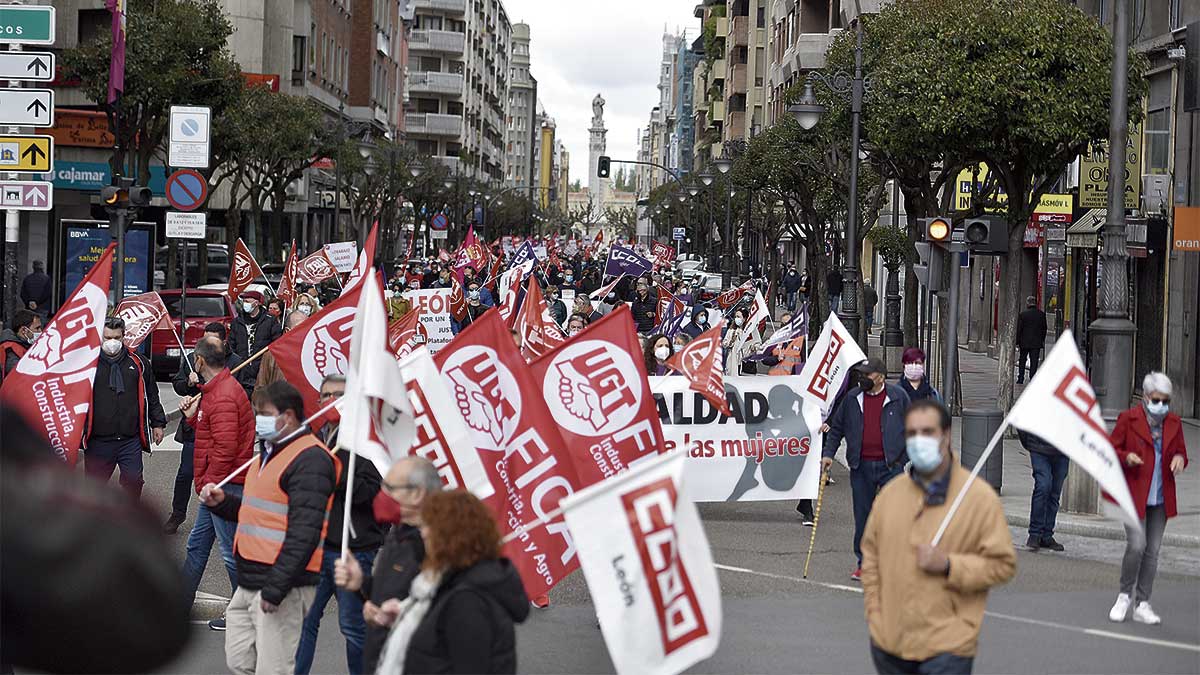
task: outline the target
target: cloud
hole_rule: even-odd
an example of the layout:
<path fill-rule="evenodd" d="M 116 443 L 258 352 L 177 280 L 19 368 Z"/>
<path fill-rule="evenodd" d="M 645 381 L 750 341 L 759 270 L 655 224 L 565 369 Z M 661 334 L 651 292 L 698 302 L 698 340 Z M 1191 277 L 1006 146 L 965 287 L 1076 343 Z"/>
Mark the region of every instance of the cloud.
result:
<path fill-rule="evenodd" d="M 692 38 L 699 32 L 699 20 L 692 15 L 698 0 L 611 0 L 597 3 L 580 0 L 503 0 L 510 20 L 529 24 L 531 37 L 531 72 L 538 82 L 538 96 L 548 114 L 555 119 L 557 135 L 571 154 L 570 179 L 587 183 L 592 98 L 599 92 L 606 100 L 607 154 L 618 159 L 636 159 L 638 129 L 647 125 L 651 109 L 659 103 L 658 87 L 664 26 L 673 34 L 685 29 Z"/>

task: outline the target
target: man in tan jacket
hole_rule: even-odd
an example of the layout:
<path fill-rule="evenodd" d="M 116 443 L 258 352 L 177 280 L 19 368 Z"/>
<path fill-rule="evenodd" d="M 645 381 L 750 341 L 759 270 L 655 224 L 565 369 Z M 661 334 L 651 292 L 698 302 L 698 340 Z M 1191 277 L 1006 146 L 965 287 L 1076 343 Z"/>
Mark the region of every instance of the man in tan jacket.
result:
<path fill-rule="evenodd" d="M 951 419 L 943 405 L 930 399 L 913 403 L 905 416 L 906 450 L 912 464 L 908 476 L 891 481 L 878 494 L 862 539 L 862 580 L 866 618 L 870 632 L 872 657 L 878 673 L 970 673 L 990 587 L 1007 581 L 1015 574 L 1016 556 L 1001 503 L 992 488 L 982 481 L 974 480 L 938 546 L 930 545 L 937 529 L 969 475 L 950 451 Z"/>

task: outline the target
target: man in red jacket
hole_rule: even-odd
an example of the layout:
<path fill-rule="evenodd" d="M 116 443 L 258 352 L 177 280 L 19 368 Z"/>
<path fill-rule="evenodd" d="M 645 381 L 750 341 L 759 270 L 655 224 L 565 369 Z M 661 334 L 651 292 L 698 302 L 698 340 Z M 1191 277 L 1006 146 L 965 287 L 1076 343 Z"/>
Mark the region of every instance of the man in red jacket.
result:
<path fill-rule="evenodd" d="M 197 493 L 204 484 L 218 483 L 252 457 L 255 430 L 253 411 L 242 387 L 226 367 L 226 354 L 222 344 L 217 338 L 207 337 L 198 342 L 194 352 L 195 368 L 204 381 L 198 403 L 193 398 L 185 399 L 181 405 L 195 430 L 194 463 L 194 477 Z M 233 590 L 237 588 L 236 564 L 233 553 L 233 541 L 238 523 L 216 516 L 202 503 L 188 541 L 184 571 L 193 597 L 203 575 L 214 536 L 217 539 Z M 239 494 L 245 479 L 243 474 L 234 477 L 224 491 Z M 224 630 L 224 619 L 211 621 L 209 626 L 215 630 Z"/>

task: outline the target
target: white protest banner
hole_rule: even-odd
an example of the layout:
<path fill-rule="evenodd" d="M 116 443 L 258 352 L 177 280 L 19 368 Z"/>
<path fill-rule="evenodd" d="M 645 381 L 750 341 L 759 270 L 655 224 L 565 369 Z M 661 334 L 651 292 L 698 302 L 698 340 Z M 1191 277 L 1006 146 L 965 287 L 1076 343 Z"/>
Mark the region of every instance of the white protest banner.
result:
<path fill-rule="evenodd" d="M 813 347 L 799 377 L 803 379 L 803 386 L 797 388 L 801 395 L 815 404 L 821 409 L 823 415 L 827 414 L 845 379 L 852 367 L 867 358 L 859 346 L 835 314 L 831 312 L 823 327 L 822 332 Z"/>
<path fill-rule="evenodd" d="M 720 414 L 702 394 L 690 389 L 688 377 L 649 377 L 651 388 L 655 393 L 667 451 L 682 447 L 688 452 L 687 469 L 688 492 L 692 499 L 703 502 L 791 500 L 818 497 L 822 436 L 820 409 L 800 396 L 801 380 L 799 376 L 758 377 L 754 376 L 725 377 L 724 383 L 732 414 L 729 418 Z"/>
<path fill-rule="evenodd" d="M 404 296 L 408 298 L 414 307 L 421 310 L 420 320 L 426 331 L 428 340 L 427 344 L 430 354 L 435 354 L 448 343 L 454 336 L 451 324 L 450 306 L 453 289 L 426 289 L 405 291 Z"/>
<path fill-rule="evenodd" d="M 1119 461 L 1108 435 L 1096 397 L 1070 331 L 1066 331 L 1060 337 L 1008 415 L 1009 424 L 1042 437 L 1066 455 L 1095 479 L 1104 492 L 1116 502 L 1125 520 L 1132 524 L 1140 521 Z"/>
<path fill-rule="evenodd" d="M 335 241 L 331 244 L 325 244 L 325 255 L 329 257 L 329 262 L 334 263 L 334 268 L 341 273 L 345 274 L 354 268 L 354 262 L 359 256 L 359 245 L 351 241 Z"/>
<path fill-rule="evenodd" d="M 719 645 L 723 621 L 719 582 L 707 538 L 690 494 L 690 477 L 686 476 L 683 452 L 663 455 L 625 473 L 596 484 L 561 501 L 604 637 L 617 674 L 675 675 L 715 653 Z"/>

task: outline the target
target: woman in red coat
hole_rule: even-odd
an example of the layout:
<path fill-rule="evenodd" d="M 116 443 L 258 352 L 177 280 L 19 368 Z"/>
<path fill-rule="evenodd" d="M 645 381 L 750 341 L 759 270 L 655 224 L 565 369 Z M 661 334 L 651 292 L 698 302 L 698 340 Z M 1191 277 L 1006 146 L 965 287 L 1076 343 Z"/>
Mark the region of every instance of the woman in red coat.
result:
<path fill-rule="evenodd" d="M 1157 625 L 1161 620 L 1149 603 L 1157 567 L 1159 551 L 1167 519 L 1176 516 L 1175 476 L 1185 468 L 1188 462 L 1181 420 L 1177 414 L 1168 411 L 1173 384 L 1162 372 L 1150 372 L 1143 379 L 1143 403 L 1121 413 L 1112 435 L 1112 442 L 1122 466 L 1133 501 L 1141 518 L 1144 535 L 1126 525 L 1127 542 L 1120 577 L 1120 593 L 1109 614 L 1110 621 L 1123 622 L 1133 605 L 1133 620 L 1144 624 Z"/>

